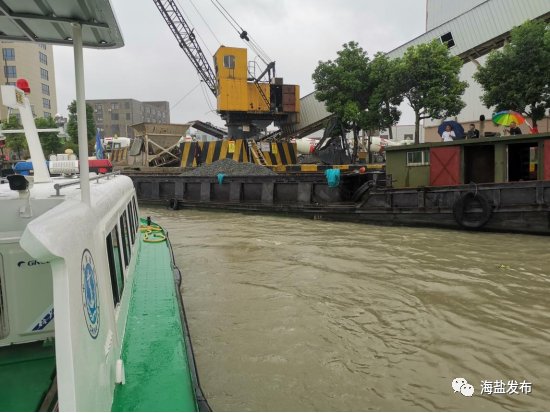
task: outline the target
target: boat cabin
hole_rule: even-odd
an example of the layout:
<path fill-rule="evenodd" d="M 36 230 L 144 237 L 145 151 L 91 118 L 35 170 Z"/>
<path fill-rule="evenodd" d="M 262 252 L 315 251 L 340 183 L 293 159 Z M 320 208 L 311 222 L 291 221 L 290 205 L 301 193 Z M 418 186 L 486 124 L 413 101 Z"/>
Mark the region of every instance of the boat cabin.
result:
<path fill-rule="evenodd" d="M 391 175 L 393 187 L 398 188 L 453 186 L 474 183 L 499 183 L 542 180 L 550 180 L 550 133 L 543 134 L 482 138 L 449 142 L 431 143 L 386 148 L 386 174 Z"/>

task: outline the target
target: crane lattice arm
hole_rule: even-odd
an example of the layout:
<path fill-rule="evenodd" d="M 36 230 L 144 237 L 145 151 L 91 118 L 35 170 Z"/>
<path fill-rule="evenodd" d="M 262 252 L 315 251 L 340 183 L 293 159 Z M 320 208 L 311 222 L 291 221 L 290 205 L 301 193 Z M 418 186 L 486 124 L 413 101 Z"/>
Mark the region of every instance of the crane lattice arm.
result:
<path fill-rule="evenodd" d="M 203 80 L 215 96 L 217 96 L 217 82 L 216 77 L 201 48 L 197 41 L 192 29 L 189 27 L 177 5 L 173 0 L 153 0 L 175 37 L 179 44 L 190 60 Z"/>

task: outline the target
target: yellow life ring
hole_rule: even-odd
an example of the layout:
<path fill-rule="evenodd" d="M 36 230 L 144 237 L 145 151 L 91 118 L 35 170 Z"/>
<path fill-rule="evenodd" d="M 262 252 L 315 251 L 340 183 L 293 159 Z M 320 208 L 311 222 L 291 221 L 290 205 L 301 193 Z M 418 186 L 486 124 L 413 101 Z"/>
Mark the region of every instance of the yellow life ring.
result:
<path fill-rule="evenodd" d="M 146 231 L 144 235 L 143 241 L 145 242 L 154 243 L 164 242 L 166 240 L 166 236 L 162 233 L 157 232 L 159 231 Z"/>

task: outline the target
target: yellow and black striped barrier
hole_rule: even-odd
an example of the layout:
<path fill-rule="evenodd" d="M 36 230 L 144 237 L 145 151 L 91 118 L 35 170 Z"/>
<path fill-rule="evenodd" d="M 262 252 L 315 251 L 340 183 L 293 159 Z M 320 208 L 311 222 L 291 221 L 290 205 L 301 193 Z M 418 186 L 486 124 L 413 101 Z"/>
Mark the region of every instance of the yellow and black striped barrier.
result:
<path fill-rule="evenodd" d="M 320 173 L 332 169 L 338 169 L 344 172 L 348 171 L 352 171 L 359 170 L 362 166 L 367 170 L 380 170 L 384 168 L 384 164 L 357 164 L 335 165 L 327 165 L 305 164 L 299 165 L 279 165 L 267 166 L 271 169 L 276 172 L 285 173 Z"/>
<path fill-rule="evenodd" d="M 237 140 L 229 140 L 198 142 L 184 142 L 181 146 L 182 158 L 181 167 L 192 167 L 197 166 L 196 157 L 196 150 L 197 144 L 200 148 L 200 160 L 201 164 L 208 164 L 223 159 L 231 159 L 240 162 L 255 162 L 254 157 L 250 157 L 249 150 L 246 140 L 239 139 Z M 262 153 L 266 162 L 266 166 L 275 166 L 296 164 L 297 160 L 297 154 L 296 145 L 288 142 L 281 142 L 277 143 L 259 143 L 257 146 Z"/>

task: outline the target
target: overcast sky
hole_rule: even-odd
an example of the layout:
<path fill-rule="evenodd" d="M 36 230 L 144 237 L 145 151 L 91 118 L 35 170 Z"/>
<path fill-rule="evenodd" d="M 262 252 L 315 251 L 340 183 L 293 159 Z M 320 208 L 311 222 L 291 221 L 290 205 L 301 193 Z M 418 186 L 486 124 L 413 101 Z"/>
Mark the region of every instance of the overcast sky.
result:
<path fill-rule="evenodd" d="M 259 0 L 252 1 L 232 0 L 220 0 L 222 5 L 276 63 L 277 77 L 283 77 L 285 84 L 300 84 L 302 97 L 314 90 L 311 76 L 319 61 L 334 59 L 344 43 L 356 40 L 371 58 L 378 51 L 387 52 L 422 34 L 425 29 L 425 0 Z M 171 32 L 152 0 L 110 0 L 126 43 L 123 48 L 108 50 L 86 49 L 84 54 L 86 90 L 86 99 L 117 99 L 132 98 L 141 101 L 169 101 L 170 109 L 171 123 L 182 123 L 193 120 L 203 120 L 222 126 L 223 122 L 213 110 L 216 104 L 214 97 L 204 84 L 200 85 L 199 76 Z M 235 31 L 209 0 L 176 0 L 196 32 L 204 41 L 201 45 L 208 60 L 221 44 L 227 46 L 246 47 Z M 67 116 L 67 106 L 75 97 L 75 90 L 72 47 L 54 46 L 58 112 Z M 413 123 L 412 117 L 405 113 L 401 123 Z M 197 12 L 195 6 L 204 18 L 206 24 Z M 253 58 L 249 49 L 249 61 Z"/>

